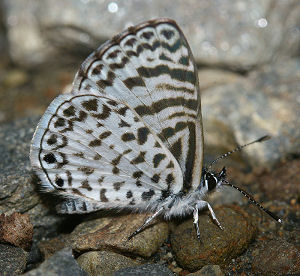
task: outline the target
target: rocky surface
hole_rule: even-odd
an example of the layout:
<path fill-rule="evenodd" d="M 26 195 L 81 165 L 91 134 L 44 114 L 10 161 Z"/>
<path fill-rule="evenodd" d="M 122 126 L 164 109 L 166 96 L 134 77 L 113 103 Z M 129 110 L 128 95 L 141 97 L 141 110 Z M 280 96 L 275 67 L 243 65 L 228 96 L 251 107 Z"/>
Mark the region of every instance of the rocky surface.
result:
<path fill-rule="evenodd" d="M 230 1 L 202 1 L 190 0 L 187 5 L 185 0 L 176 0 L 171 2 L 151 1 L 128 1 L 124 2 L 80 1 L 65 0 L 53 5 L 51 1 L 42 1 L 26 0 L 10 1 L 5 1 L 6 21 L 10 45 L 10 52 L 15 61 L 28 65 L 33 65 L 52 58 L 54 51 L 67 54 L 86 51 L 99 46 L 99 41 L 107 40 L 127 27 L 149 19 L 160 17 L 171 17 L 177 21 L 185 33 L 199 63 L 248 70 L 254 66 L 263 64 L 272 60 L 274 56 L 292 56 L 297 54 L 300 37 L 298 28 L 299 16 L 299 4 L 297 0 L 281 1 L 242 1 L 233 6 Z"/>
<path fill-rule="evenodd" d="M 275 239 L 269 241 L 263 242 L 259 244 L 258 248 L 255 249 L 252 254 L 254 258 L 253 259 L 252 268 L 254 273 L 258 275 L 269 275 L 296 274 L 300 274 L 300 251 L 293 245 L 288 243 L 284 240 L 280 239 Z"/>
<path fill-rule="evenodd" d="M 28 253 L 22 249 L 11 245 L 0 244 L 0 267 L 1 275 L 9 276 L 10 275 L 20 274 L 23 273 L 26 267 L 27 261 Z"/>
<path fill-rule="evenodd" d="M 154 223 L 148 227 L 139 235 L 137 235 L 128 241 L 128 237 L 141 225 L 150 214 L 143 214 L 139 215 L 135 214 L 136 215 L 130 215 L 114 217 L 106 217 L 84 222 L 77 226 L 71 234 L 68 241 L 72 244 L 72 248 L 78 252 L 83 252 L 89 250 L 112 249 L 121 252 L 125 252 L 146 257 L 150 257 L 162 244 L 168 235 L 168 225 L 164 222 Z"/>
<path fill-rule="evenodd" d="M 193 222 L 191 219 L 177 225 L 171 235 L 171 245 L 177 260 L 180 266 L 190 271 L 197 271 L 202 267 L 209 264 L 220 264 L 229 263 L 233 257 L 234 258 L 242 253 L 248 246 L 250 242 L 254 239 L 256 232 L 256 228 L 248 214 L 244 212 L 239 208 L 233 208 L 224 207 L 215 210 L 216 215 L 224 230 L 219 229 L 212 221 L 212 219 L 208 216 L 203 215 L 199 217 L 199 226 L 201 237 L 201 242 L 197 238 Z"/>
<path fill-rule="evenodd" d="M 66 248 L 56 253 L 44 262 L 37 268 L 26 273 L 24 274 L 28 276 L 49 275 L 53 276 L 55 275 L 60 276 L 58 275 L 73 276 L 87 276 L 88 274 L 83 270 L 80 267 L 74 258 L 72 254 L 71 249 Z"/>
<path fill-rule="evenodd" d="M 0 216 L 0 242 L 5 243 L 9 243 L 22 248 L 25 250 L 30 250 L 33 236 L 33 226 L 29 218 L 28 214 L 13 213 L 12 215 L 8 216 L 2 213 Z"/>
<path fill-rule="evenodd" d="M 28 271 L 28 275 L 43 275 L 50 272 L 54 275 L 92 275 L 101 271 L 117 275 L 172 275 L 171 271 L 177 275 L 184 276 L 195 270 L 192 275 L 282 275 L 299 274 L 300 223 L 299 156 L 299 106 L 300 68 L 299 49 L 300 41 L 299 22 L 300 6 L 298 0 L 240 1 L 233 4 L 229 1 L 188 1 L 177 0 L 169 2 L 135 0 L 123 2 L 76 0 L 62 0 L 53 5 L 51 1 L 18 0 L 14 1 L 5 0 L 0 5 L 0 71 L 0 213 L 8 216 L 16 212 L 29 217 L 34 233 L 30 252 L 8 244 L 0 244 L 0 270 L 5 276 Z M 39 118 L 51 100 L 61 92 L 68 90 L 79 65 L 88 54 L 103 42 L 128 26 L 158 16 L 173 17 L 183 29 L 193 50 L 198 64 L 205 138 L 205 158 L 207 162 L 240 144 L 246 143 L 266 134 L 271 134 L 272 140 L 252 146 L 219 162 L 215 169 L 224 164 L 228 165 L 228 177 L 230 182 L 244 189 L 267 208 L 284 220 L 282 226 L 253 205 L 240 192 L 228 187 L 208 198 L 225 230 L 221 231 L 213 222 L 207 212 L 200 212 L 201 244 L 196 238 L 191 217 L 165 222 L 159 219 L 151 226 L 128 242 L 127 238 L 145 219 L 144 215 L 100 213 L 89 216 L 62 216 L 55 213 L 55 199 L 38 194 L 37 180 L 32 174 L 28 157 L 30 141 Z M 79 268 L 78 263 L 87 271 Z M 238 204 L 244 207 L 234 207 Z"/>
<path fill-rule="evenodd" d="M 252 73 L 250 77 L 234 83 L 233 82 L 222 85 L 217 85 L 205 90 L 202 94 L 202 109 L 204 128 L 206 133 L 205 138 L 207 148 L 221 149 L 223 147 L 229 150 L 235 147 L 236 143 L 241 145 L 254 140 L 266 134 L 271 135 L 272 139 L 266 142 L 255 145 L 245 149 L 242 153 L 247 161 L 253 166 L 257 167 L 261 165 L 270 167 L 292 154 L 299 155 L 300 143 L 300 132 L 298 127 L 299 123 L 300 111 L 299 91 L 300 83 L 300 58 L 295 60 L 271 65 Z M 286 74 L 290 76 L 285 79 Z M 264 77 L 262 81 L 262 73 Z"/>
<path fill-rule="evenodd" d="M 77 260 L 81 268 L 85 270 L 90 276 L 107 276 L 114 275 L 114 271 L 115 272 L 121 269 L 130 267 L 137 266 L 139 263 L 129 258 L 119 254 L 113 252 L 107 251 L 91 251 L 81 255 Z"/>

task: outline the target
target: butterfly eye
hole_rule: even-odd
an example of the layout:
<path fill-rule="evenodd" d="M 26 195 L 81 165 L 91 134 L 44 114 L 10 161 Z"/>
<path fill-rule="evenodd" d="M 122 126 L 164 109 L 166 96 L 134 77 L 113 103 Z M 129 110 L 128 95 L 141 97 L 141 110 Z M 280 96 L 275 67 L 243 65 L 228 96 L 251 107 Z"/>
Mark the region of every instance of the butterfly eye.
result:
<path fill-rule="evenodd" d="M 216 186 L 217 184 L 217 180 L 212 174 L 208 173 L 207 172 L 206 178 L 208 189 L 209 191 L 213 190 Z"/>

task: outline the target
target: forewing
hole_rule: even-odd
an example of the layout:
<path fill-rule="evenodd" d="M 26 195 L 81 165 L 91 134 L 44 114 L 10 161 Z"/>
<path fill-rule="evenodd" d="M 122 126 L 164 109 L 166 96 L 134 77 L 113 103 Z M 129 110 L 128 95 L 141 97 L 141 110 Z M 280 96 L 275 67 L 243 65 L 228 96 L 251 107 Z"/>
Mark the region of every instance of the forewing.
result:
<path fill-rule="evenodd" d="M 203 153 L 203 141 L 199 89 L 196 66 L 189 46 L 182 32 L 174 21 L 167 19 L 150 21 L 131 28 L 106 43 L 88 57 L 81 67 L 74 81 L 73 93 L 92 93 L 96 95 L 106 95 L 117 99 L 130 106 L 157 135 L 170 151 L 178 162 L 183 173 L 184 183 L 182 190 L 198 187 L 201 176 Z"/>
<path fill-rule="evenodd" d="M 67 198 L 72 205 L 60 212 L 82 212 L 105 208 L 119 208 L 130 207 L 140 209 L 147 209 L 150 205 L 154 206 L 169 193 L 178 193 L 182 184 L 183 177 L 179 166 L 176 160 L 161 140 L 147 125 L 137 113 L 128 106 L 116 100 L 104 96 L 89 94 L 80 94 L 76 95 L 66 94 L 58 97 L 52 102 L 43 116 L 36 130 L 31 147 L 31 164 L 41 179 L 42 190 L 46 192 L 57 192 Z"/>

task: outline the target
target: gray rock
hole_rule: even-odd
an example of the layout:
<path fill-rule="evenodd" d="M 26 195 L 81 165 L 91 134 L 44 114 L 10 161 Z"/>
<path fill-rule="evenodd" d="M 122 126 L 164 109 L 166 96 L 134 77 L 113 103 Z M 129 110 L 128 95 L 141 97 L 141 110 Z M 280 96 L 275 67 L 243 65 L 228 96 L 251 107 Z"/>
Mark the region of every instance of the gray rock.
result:
<path fill-rule="evenodd" d="M 27 119 L 23 119 L 6 124 L 2 124 L 0 127 L 0 154 L 1 158 L 0 169 L 0 212 L 18 212 L 23 213 L 35 206 L 39 200 L 34 186 L 31 182 L 31 171 L 29 159 L 29 150 L 30 142 L 32 138 L 35 126 L 38 122 L 37 118 L 29 118 Z"/>
<path fill-rule="evenodd" d="M 47 275 L 52 276 L 56 275 L 73 276 L 83 276 L 88 275 L 86 272 L 81 269 L 75 259 L 74 259 L 72 254 L 71 249 L 63 249 L 63 250 L 56 252 L 53 256 L 49 258 L 45 261 L 37 268 L 26 273 L 23 275 L 32 276 Z"/>
<path fill-rule="evenodd" d="M 144 265 L 133 267 L 126 268 L 119 270 L 112 275 L 116 276 L 173 276 L 174 274 L 166 267 L 162 265 L 158 264 L 144 264 Z"/>
<path fill-rule="evenodd" d="M 297 54 L 300 37 L 298 24 L 300 13 L 300 6 L 298 0 L 280 1 L 271 0 L 266 2 L 257 0 L 251 1 L 240 1 L 233 5 L 231 1 L 202 1 L 191 0 L 187 3 L 183 0 L 164 2 L 158 0 L 150 1 L 139 1 L 135 0 L 119 2 L 67 0 L 60 1 L 54 5 L 51 0 L 42 1 L 26 0 L 9 1 L 5 0 L 6 19 L 11 55 L 16 62 L 28 65 L 39 63 L 53 58 L 53 54 L 59 50 L 68 53 L 89 52 L 91 48 L 98 47 L 101 42 L 112 37 L 130 25 L 158 17 L 170 17 L 176 20 L 182 28 L 188 39 L 198 62 L 211 65 L 224 66 L 246 70 L 254 66 L 268 62 L 275 56 L 293 56 Z"/>
<path fill-rule="evenodd" d="M 92 251 L 82 254 L 78 259 L 77 257 L 77 261 L 82 269 L 83 269 L 91 276 L 108 276 L 113 275 L 116 271 L 121 269 L 138 265 L 138 263 L 129 258 L 119 254 L 113 252 L 105 251 Z"/>
<path fill-rule="evenodd" d="M 257 144 L 249 147 L 243 150 L 244 159 L 251 164 L 258 166 L 269 167 L 277 163 L 290 155 L 298 155 L 300 152 L 300 130 L 299 126 L 300 108 L 299 88 L 300 86 L 300 59 L 288 60 L 283 63 L 270 65 L 252 74 L 248 79 L 237 83 L 233 83 L 222 86 L 216 86 L 206 90 L 202 95 L 202 109 L 206 146 L 211 149 L 219 148 L 219 152 L 232 149 L 238 144 L 243 144 L 254 140 L 266 134 L 272 135 L 272 139 L 266 142 Z"/>
<path fill-rule="evenodd" d="M 38 193 L 31 169 L 29 158 L 29 149 L 34 130 L 38 122 L 36 117 L 17 120 L 0 126 L 0 154 L 1 158 L 0 167 L 0 213 L 5 213 L 10 214 L 14 212 L 28 213 L 34 226 L 34 240 L 47 237 L 55 234 L 60 224 L 65 218 L 54 213 L 51 209 L 51 201 L 49 206 L 45 206 L 44 203 L 46 198 L 42 198 Z"/>
<path fill-rule="evenodd" d="M 13 275 L 23 273 L 26 267 L 26 263 L 28 255 L 23 249 L 16 247 L 10 245 L 0 244 L 0 273 L 2 276 L 7 275 Z"/>

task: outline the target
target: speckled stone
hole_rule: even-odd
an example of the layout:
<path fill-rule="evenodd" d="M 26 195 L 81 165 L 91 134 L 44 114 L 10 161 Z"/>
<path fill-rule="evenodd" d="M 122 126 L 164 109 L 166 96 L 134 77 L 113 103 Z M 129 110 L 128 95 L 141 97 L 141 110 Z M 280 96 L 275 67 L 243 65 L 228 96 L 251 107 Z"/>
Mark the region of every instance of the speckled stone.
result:
<path fill-rule="evenodd" d="M 276 240 L 266 241 L 259 244 L 257 249 L 253 252 L 254 258 L 252 264 L 252 268 L 255 275 L 272 275 L 276 276 L 283 275 L 300 275 L 300 251 L 293 245 L 282 239 L 278 239 Z"/>
<path fill-rule="evenodd" d="M 196 271 L 208 264 L 223 264 L 228 262 L 243 252 L 254 238 L 256 233 L 256 228 L 247 213 L 238 207 L 223 207 L 219 208 L 215 208 L 214 210 L 218 219 L 224 228 L 223 231 L 216 226 L 206 212 L 202 213 L 199 217 L 199 225 L 201 237 L 201 242 L 197 238 L 192 219 L 186 221 L 179 224 L 174 230 L 171 235 L 171 245 L 177 260 L 180 266 L 190 271 Z"/>
<path fill-rule="evenodd" d="M 143 231 L 128 241 L 127 239 L 144 221 L 150 214 L 130 214 L 130 215 L 107 217 L 97 219 L 84 222 L 78 225 L 70 235 L 69 240 L 69 245 L 78 252 L 81 252 L 110 249 L 120 252 L 125 252 L 142 256 L 148 257 L 157 251 L 167 237 L 169 232 L 167 223 L 163 221 L 158 221 L 153 223 Z"/>
<path fill-rule="evenodd" d="M 22 248 L 27 251 L 29 251 L 32 243 L 33 233 L 33 226 L 29 219 L 29 215 L 27 214 L 14 213 L 11 215 L 0 214 L 0 242 L 9 243 Z"/>
<path fill-rule="evenodd" d="M 105 251 L 92 251 L 83 254 L 77 258 L 77 261 L 82 269 L 83 269 L 91 276 L 110 276 L 114 274 L 118 270 L 125 268 L 135 266 L 140 264 L 127 257 L 113 252 Z"/>
<path fill-rule="evenodd" d="M 47 198 L 43 197 L 38 193 L 36 184 L 37 180 L 32 171 L 29 159 L 29 150 L 32 137 L 39 118 L 34 117 L 19 119 L 12 122 L 0 125 L 0 154 L 1 158 L 0 167 L 0 213 L 11 214 L 15 212 L 25 213 L 29 215 L 30 220 L 34 227 L 34 240 L 56 234 L 59 225 L 65 220 L 65 217 L 58 215 L 53 211 L 55 207 L 52 201 Z"/>
<path fill-rule="evenodd" d="M 22 249 L 11 245 L 0 244 L 0 274 L 4 276 L 8 276 L 23 273 L 26 267 L 27 258 L 29 254 Z"/>

